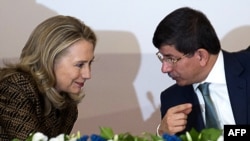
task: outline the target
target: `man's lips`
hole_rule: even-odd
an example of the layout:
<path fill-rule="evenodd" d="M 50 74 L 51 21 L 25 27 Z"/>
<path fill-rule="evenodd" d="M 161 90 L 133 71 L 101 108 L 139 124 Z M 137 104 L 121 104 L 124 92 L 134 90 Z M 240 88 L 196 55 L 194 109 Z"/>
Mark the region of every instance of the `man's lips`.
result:
<path fill-rule="evenodd" d="M 172 74 L 168 74 L 168 76 L 174 80 L 178 80 L 178 76 L 176 76 Z"/>
<path fill-rule="evenodd" d="M 169 73 L 168 72 L 168 76 L 173 79 L 175 78 L 175 76 Z"/>

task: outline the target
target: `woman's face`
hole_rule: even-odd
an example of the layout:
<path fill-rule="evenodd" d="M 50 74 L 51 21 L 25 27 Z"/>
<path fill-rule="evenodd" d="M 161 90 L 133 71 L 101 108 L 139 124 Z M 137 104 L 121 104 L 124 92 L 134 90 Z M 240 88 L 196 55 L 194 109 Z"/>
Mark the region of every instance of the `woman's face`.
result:
<path fill-rule="evenodd" d="M 79 94 L 84 85 L 85 81 L 91 78 L 91 62 L 93 61 L 94 57 L 94 48 L 92 43 L 85 40 L 79 40 L 67 49 L 65 54 L 56 60 L 54 66 L 54 71 L 56 79 L 56 84 L 55 89 L 59 92 L 64 92 L 74 94 Z"/>

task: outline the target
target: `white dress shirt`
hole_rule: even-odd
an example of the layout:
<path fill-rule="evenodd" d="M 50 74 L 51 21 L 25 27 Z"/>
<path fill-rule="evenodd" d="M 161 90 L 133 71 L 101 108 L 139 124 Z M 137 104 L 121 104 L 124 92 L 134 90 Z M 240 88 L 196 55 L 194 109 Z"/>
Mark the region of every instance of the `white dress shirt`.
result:
<path fill-rule="evenodd" d="M 224 67 L 224 61 L 222 52 L 221 50 L 215 64 L 212 69 L 205 81 L 201 83 L 207 82 L 211 83 L 209 86 L 210 96 L 213 102 L 216 109 L 217 114 L 219 119 L 221 129 L 223 129 L 224 125 L 227 124 L 235 124 L 235 122 L 232 110 L 231 105 L 229 98 L 228 91 L 226 83 Z M 193 85 L 194 89 L 198 97 L 200 104 L 204 121 L 205 121 L 205 108 L 204 101 L 203 97 L 201 93 L 197 87 L 198 87 L 200 83 L 198 83 L 194 84 Z"/>

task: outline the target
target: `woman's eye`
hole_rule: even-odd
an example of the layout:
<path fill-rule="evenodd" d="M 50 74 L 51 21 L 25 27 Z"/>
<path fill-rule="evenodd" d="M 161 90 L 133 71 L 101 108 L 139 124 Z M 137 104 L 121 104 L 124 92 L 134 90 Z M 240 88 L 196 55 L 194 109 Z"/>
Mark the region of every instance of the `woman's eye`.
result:
<path fill-rule="evenodd" d="M 84 64 L 82 63 L 78 64 L 76 64 L 77 67 L 82 68 Z"/>

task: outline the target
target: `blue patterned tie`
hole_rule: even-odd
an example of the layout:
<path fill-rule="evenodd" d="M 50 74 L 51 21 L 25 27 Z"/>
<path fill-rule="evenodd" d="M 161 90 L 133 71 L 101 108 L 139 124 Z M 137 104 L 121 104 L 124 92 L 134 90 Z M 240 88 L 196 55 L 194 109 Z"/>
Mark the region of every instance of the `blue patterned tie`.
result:
<path fill-rule="evenodd" d="M 198 87 L 202 94 L 204 99 L 205 104 L 205 108 L 206 124 L 206 128 L 219 128 L 218 119 L 216 111 L 212 101 L 210 97 L 209 91 L 208 87 L 210 83 L 202 83 L 204 84 L 200 84 Z"/>

